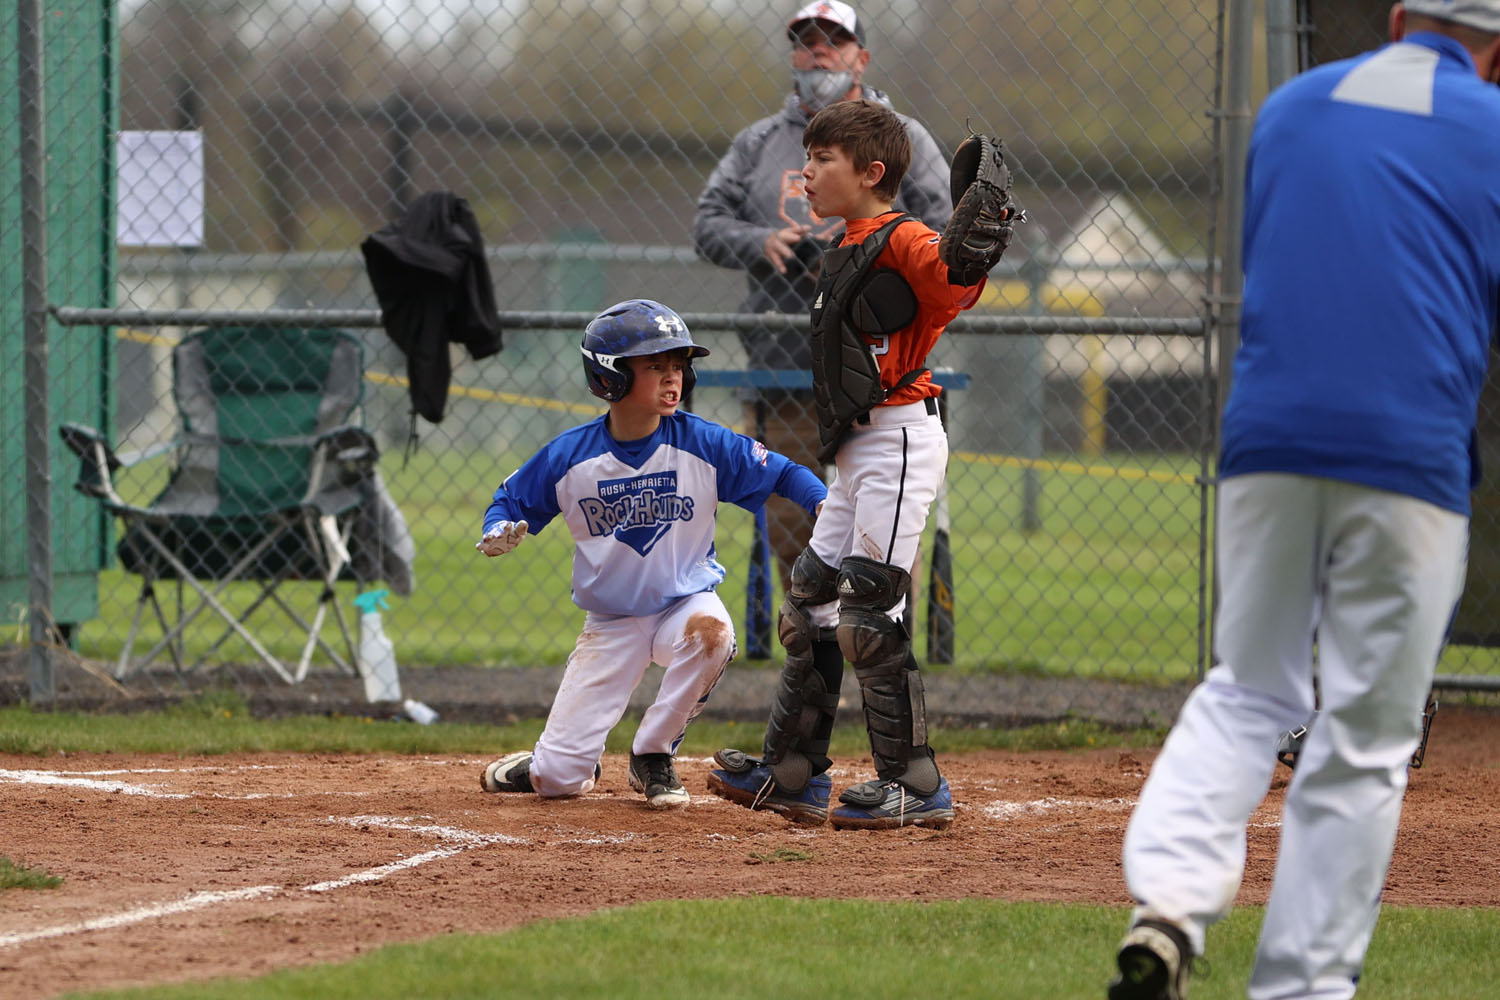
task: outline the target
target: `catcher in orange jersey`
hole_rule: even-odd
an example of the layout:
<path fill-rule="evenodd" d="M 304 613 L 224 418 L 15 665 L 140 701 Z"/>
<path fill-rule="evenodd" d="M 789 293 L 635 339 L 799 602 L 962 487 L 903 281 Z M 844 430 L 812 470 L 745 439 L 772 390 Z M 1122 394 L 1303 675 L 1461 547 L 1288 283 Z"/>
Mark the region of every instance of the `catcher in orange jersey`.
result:
<path fill-rule="evenodd" d="M 1009 178 L 994 140 L 971 136 L 955 155 L 953 185 L 960 205 L 942 235 L 891 206 L 913 148 L 904 125 L 888 108 L 870 100 L 832 104 L 813 117 L 804 134 L 806 195 L 817 216 L 845 219 L 844 242 L 826 255 L 811 309 L 813 370 L 822 460 L 835 464 L 836 474 L 809 543 L 793 566 L 791 588 L 780 611 L 779 634 L 787 656 L 759 758 L 731 748 L 718 751 L 708 785 L 715 794 L 754 809 L 771 809 L 799 823 L 818 824 L 829 818 L 829 744 L 846 658 L 854 667 L 861 690 L 877 778 L 845 789 L 831 819 L 836 828 L 946 827 L 953 817 L 951 793 L 928 745 L 922 684 L 904 614 L 916 548 L 946 469 L 948 446 L 926 357 L 952 318 L 978 300 L 988 272 L 1008 244 L 1016 214 L 1009 202 Z"/>

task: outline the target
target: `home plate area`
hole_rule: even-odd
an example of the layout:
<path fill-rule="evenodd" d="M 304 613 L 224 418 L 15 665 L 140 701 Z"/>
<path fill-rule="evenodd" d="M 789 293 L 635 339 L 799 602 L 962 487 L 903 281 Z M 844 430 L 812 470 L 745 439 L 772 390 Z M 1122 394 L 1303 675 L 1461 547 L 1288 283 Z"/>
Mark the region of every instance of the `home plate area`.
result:
<path fill-rule="evenodd" d="M 709 757 L 679 758 L 678 771 L 693 797 L 685 809 L 653 812 L 627 784 L 625 756 L 607 756 L 599 786 L 578 799 L 544 801 L 532 795 L 483 794 L 478 779 L 489 757 L 304 754 L 247 754 L 204 757 L 98 755 L 0 756 L 0 854 L 65 880 L 56 890 L 7 890 L 0 916 L 0 994 L 13 998 L 49 997 L 65 991 L 261 974 L 289 966 L 347 959 L 382 945 L 456 931 L 497 932 L 540 918 L 571 916 L 646 900 L 767 894 L 912 900 L 974 897 L 1129 904 L 1118 863 L 1124 828 L 1155 751 L 1110 749 L 1073 752 L 985 752 L 939 756 L 954 793 L 958 816 L 948 830 L 847 831 L 802 827 L 722 801 L 706 792 Z M 1386 900 L 1441 905 L 1500 905 L 1500 883 L 1462 873 L 1493 870 L 1500 858 L 1491 832 L 1500 812 L 1493 716 L 1479 712 L 1471 740 L 1450 711 L 1421 771 L 1414 774 Z M 1250 829 L 1250 865 L 1240 899 L 1262 902 L 1270 876 L 1286 775 L 1282 769 Z M 835 761 L 834 789 L 874 777 L 867 758 Z"/>

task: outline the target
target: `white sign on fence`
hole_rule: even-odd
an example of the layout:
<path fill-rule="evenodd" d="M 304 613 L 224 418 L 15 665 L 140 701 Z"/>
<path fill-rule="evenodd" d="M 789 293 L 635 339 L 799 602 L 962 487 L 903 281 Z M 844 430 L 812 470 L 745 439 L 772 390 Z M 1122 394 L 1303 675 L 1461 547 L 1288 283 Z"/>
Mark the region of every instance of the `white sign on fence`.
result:
<path fill-rule="evenodd" d="M 197 131 L 123 131 L 117 137 L 117 241 L 120 246 L 185 247 L 202 246 L 204 235 L 204 165 L 202 133 Z"/>

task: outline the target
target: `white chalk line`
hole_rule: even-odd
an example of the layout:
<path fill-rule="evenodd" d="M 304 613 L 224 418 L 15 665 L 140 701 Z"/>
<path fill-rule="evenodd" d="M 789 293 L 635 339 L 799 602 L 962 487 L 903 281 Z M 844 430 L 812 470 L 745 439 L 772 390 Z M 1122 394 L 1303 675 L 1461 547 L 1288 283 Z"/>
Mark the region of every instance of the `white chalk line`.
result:
<path fill-rule="evenodd" d="M 457 828 L 391 817 L 363 815 L 348 817 L 328 816 L 327 822 L 353 826 L 378 827 L 400 830 L 447 841 L 443 846 L 342 877 L 301 886 L 297 891 L 324 893 L 358 884 L 381 881 L 388 876 L 476 848 L 497 844 L 522 845 L 530 843 L 529 839 L 503 834 L 482 834 Z M 286 891 L 282 886 L 266 885 L 242 889 L 194 893 L 176 902 L 153 904 L 75 923 L 29 931 L 0 934 L 0 948 L 66 935 L 117 928 L 216 905 L 258 898 Z"/>
<path fill-rule="evenodd" d="M 37 940 L 84 932 L 117 928 L 157 918 L 191 911 L 223 903 L 260 897 L 279 891 L 279 887 L 267 885 L 234 890 L 195 893 L 175 902 L 154 904 L 73 924 L 57 926 L 31 931 L 0 934 L 0 947 L 11 946 Z"/>
<path fill-rule="evenodd" d="M 103 780 L 97 775 L 126 774 L 180 773 L 170 769 L 109 770 L 105 771 L 65 772 L 41 770 L 18 770 L 0 769 L 0 782 L 43 786 L 66 787 L 153 798 L 178 800 L 196 797 L 240 801 L 297 797 L 295 792 L 262 792 L 235 794 L 222 792 L 181 793 L 166 791 L 154 786 L 115 780 Z M 374 794 L 370 790 L 343 790 L 323 791 L 317 794 L 345 797 L 362 797 Z M 181 772 L 222 770 L 211 768 L 182 768 Z"/>
<path fill-rule="evenodd" d="M 349 817 L 327 816 L 326 822 L 357 827 L 376 827 L 399 830 L 445 841 L 444 845 L 428 851 L 338 878 L 305 885 L 294 891 L 323 893 L 355 885 L 380 881 L 389 876 L 477 848 L 495 845 L 526 845 L 533 842 L 528 838 L 497 833 L 485 834 L 453 827 L 393 817 L 358 815 Z M 235 890 L 196 893 L 175 902 L 150 905 L 77 923 L 30 931 L 0 935 L 0 947 L 71 934 L 116 928 L 223 903 L 230 903 L 287 891 L 283 887 L 267 885 Z M 634 834 L 569 838 L 549 843 L 592 846 L 623 843 L 636 839 Z"/>
<path fill-rule="evenodd" d="M 1114 812 L 1128 810 L 1134 806 L 1136 800 L 1125 798 L 1090 799 L 1063 799 L 1049 796 L 1041 799 L 1026 801 L 996 801 L 979 807 L 981 812 L 992 819 L 1008 821 L 1027 815 L 1038 815 L 1060 810 L 1094 810 Z"/>
<path fill-rule="evenodd" d="M 410 819 L 365 815 L 359 815 L 343 817 L 329 815 L 326 822 L 355 826 L 372 826 L 405 831 L 463 844 L 465 849 L 499 843 L 520 845 L 530 843 L 529 839 L 505 834 L 483 834 L 458 828 L 417 822 Z"/>
<path fill-rule="evenodd" d="M 317 883 L 302 887 L 302 891 L 315 892 L 326 892 L 356 884 L 380 881 L 389 875 L 461 853 L 474 845 L 457 845 L 450 847 L 440 848 L 394 862 L 337 879 Z"/>
<path fill-rule="evenodd" d="M 170 768 L 163 767 L 149 768 L 120 768 L 67 772 L 73 774 L 94 775 L 141 774 L 170 774 L 204 772 L 231 772 L 285 769 L 286 765 L 260 765 L 239 764 L 231 766 L 207 765 Z"/>
<path fill-rule="evenodd" d="M 86 776 L 85 774 L 35 770 L 10 770 L 0 769 L 0 781 L 21 784 L 73 787 L 112 793 L 170 799 L 185 799 L 191 797 L 188 793 L 167 792 L 147 786 L 112 780 L 103 780 Z"/>

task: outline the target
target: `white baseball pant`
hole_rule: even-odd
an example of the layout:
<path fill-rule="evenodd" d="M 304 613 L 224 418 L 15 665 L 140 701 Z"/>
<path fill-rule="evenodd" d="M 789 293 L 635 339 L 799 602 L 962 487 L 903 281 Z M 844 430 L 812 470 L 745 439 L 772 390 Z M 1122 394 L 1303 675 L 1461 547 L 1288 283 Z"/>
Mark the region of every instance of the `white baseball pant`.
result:
<path fill-rule="evenodd" d="M 835 476 L 814 526 L 810 549 L 827 565 L 838 568 L 847 556 L 859 556 L 906 569 L 913 566 L 929 511 L 946 473 L 948 441 L 939 417 L 922 402 L 873 408 L 869 424 L 855 423 L 835 456 Z M 814 624 L 831 629 L 838 624 L 837 601 L 808 609 Z M 900 618 L 907 603 L 904 598 L 886 613 L 894 620 Z"/>
<path fill-rule="evenodd" d="M 534 749 L 530 777 L 534 790 L 543 797 L 571 796 L 589 791 L 594 786 L 594 769 L 604 751 L 607 736 L 626 711 L 631 696 L 652 661 L 665 668 L 655 700 L 644 715 L 633 739 L 632 753 L 675 753 L 689 723 L 699 714 L 736 650 L 732 620 L 719 597 L 711 591 L 684 597 L 654 616 L 612 616 L 589 613 L 568 662 L 542 733 Z"/>
<path fill-rule="evenodd" d="M 1463 587 L 1469 519 L 1414 498 L 1337 481 L 1275 473 L 1231 477 L 1219 486 L 1218 546 L 1221 598 L 1215 634 L 1219 663 L 1188 698 L 1142 790 L 1124 841 L 1125 877 L 1138 906 L 1134 916 L 1166 919 L 1184 928 L 1196 954 L 1203 952 L 1205 928 L 1228 912 L 1242 881 L 1248 819 L 1269 789 L 1278 733 L 1304 723 L 1313 710 L 1314 643 L 1321 709 L 1309 732 L 1286 796 L 1276 870 L 1249 987 L 1252 1000 L 1352 997 L 1378 914 L 1379 897 L 1392 854 L 1411 755 L 1420 740 L 1421 716 L 1448 621 Z"/>

